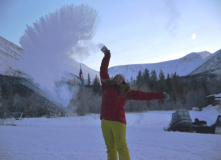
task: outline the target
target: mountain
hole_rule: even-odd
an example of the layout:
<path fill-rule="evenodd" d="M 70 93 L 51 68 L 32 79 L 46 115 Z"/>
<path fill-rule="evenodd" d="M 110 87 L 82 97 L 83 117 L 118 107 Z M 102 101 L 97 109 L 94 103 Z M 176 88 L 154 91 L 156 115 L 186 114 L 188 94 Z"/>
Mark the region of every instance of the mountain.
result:
<path fill-rule="evenodd" d="M 119 73 L 123 73 L 129 82 L 131 78 L 136 79 L 139 71 L 143 72 L 146 68 L 150 71 L 155 70 L 158 76 L 161 69 L 164 73 L 166 77 L 167 74 L 173 74 L 175 73 L 180 76 L 192 75 L 197 73 L 206 72 L 217 71 L 221 70 L 221 49 L 213 54 L 206 51 L 202 52 L 194 52 L 187 55 L 181 58 L 173 60 L 158 63 L 140 64 L 134 64 L 126 65 L 111 67 L 109 69 L 109 75 L 112 77 Z M 22 48 L 10 42 L 2 37 L 0 37 L 0 74 L 21 77 L 29 77 L 15 68 L 15 64 L 22 58 Z M 97 76 L 99 77 L 99 72 L 90 68 L 87 66 L 76 61 L 73 61 L 71 72 L 64 72 L 62 81 L 69 81 L 74 79 L 78 81 L 78 76 L 80 68 L 80 64 L 82 69 L 84 78 L 87 81 L 89 73 L 91 81 Z"/>
<path fill-rule="evenodd" d="M 221 72 L 221 49 L 215 52 L 215 53 L 211 55 L 209 59 L 204 63 L 192 72 L 191 71 L 190 75 L 193 75 L 201 73 L 214 73 Z"/>
<path fill-rule="evenodd" d="M 88 74 L 90 75 L 90 80 L 92 81 L 94 80 L 96 76 L 100 77 L 99 72 L 90 68 L 84 64 L 80 63 L 76 61 L 72 64 L 72 73 L 68 72 L 65 73 L 63 77 L 67 77 L 63 79 L 69 80 L 74 78 L 75 76 L 75 78 L 79 76 L 80 66 L 81 66 L 83 74 L 83 77 L 85 81 L 85 84 L 87 84 Z"/>
<path fill-rule="evenodd" d="M 189 74 L 209 59 L 211 55 L 211 53 L 210 53 L 206 51 L 202 52 L 197 52 L 199 53 L 194 52 L 187 55 L 181 58 L 169 61 L 162 62 L 158 63 L 144 64 L 137 64 L 118 66 L 109 68 L 109 72 L 110 76 L 113 76 L 117 74 L 118 73 L 123 73 L 128 81 L 132 80 L 131 79 L 131 76 L 134 80 L 138 74 L 139 70 L 140 71 L 143 73 L 146 68 L 148 69 L 151 74 L 152 69 L 153 70 L 155 70 L 158 76 L 160 72 L 161 69 L 164 73 L 166 77 L 167 74 L 173 74 L 176 72 L 177 75 L 181 76 L 185 76 Z"/>
<path fill-rule="evenodd" d="M 6 75 L 10 75 L 13 76 L 13 75 L 18 73 L 17 71 L 16 73 L 15 67 L 16 63 L 22 58 L 22 48 L 14 44 L 0 36 L 0 74 Z"/>
<path fill-rule="evenodd" d="M 0 36 L 0 74 L 5 75 L 13 76 L 17 77 L 30 78 L 30 76 L 29 76 L 24 73 L 23 73 L 16 68 L 16 63 L 17 65 L 18 61 L 22 59 L 22 53 L 23 49 L 20 47 L 16 45 L 11 42 Z M 65 72 L 63 76 L 64 79 L 69 80 L 79 75 L 80 66 L 80 64 L 83 72 L 84 78 L 85 79 L 87 79 L 89 73 L 92 81 L 95 77 L 95 76 L 99 76 L 99 72 L 92 69 L 87 66 L 76 61 L 74 61 L 72 65 L 72 72 L 70 73 Z"/>
<path fill-rule="evenodd" d="M 57 111 L 58 111 L 63 114 L 63 109 L 62 109 L 60 104 L 54 102 L 54 101 L 47 97 L 47 95 L 36 85 L 31 81 L 27 79 L 19 77 L 15 77 L 6 75 L 0 75 L 0 117 L 1 117 L 3 113 L 9 112 L 13 112 L 16 110 L 14 109 L 19 110 L 23 112 L 23 117 L 26 116 L 38 116 L 48 114 L 50 117 L 49 113 L 52 114 Z M 29 113 L 31 109 L 35 110 L 35 114 L 34 112 Z M 27 108 L 31 105 L 30 110 Z M 43 105 L 46 108 L 42 109 Z M 27 102 L 28 106 L 26 106 Z M 35 115 L 38 114 L 40 115 Z"/>

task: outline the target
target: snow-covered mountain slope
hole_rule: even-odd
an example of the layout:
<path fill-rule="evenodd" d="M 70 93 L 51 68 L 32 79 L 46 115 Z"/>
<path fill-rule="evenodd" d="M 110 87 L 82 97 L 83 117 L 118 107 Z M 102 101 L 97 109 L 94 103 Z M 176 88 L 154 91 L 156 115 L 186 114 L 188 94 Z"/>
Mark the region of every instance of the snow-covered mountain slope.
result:
<path fill-rule="evenodd" d="M 80 69 L 80 65 L 81 66 L 83 74 L 83 78 L 86 80 L 88 79 L 88 73 L 90 76 L 90 80 L 92 81 L 94 80 L 96 76 L 100 77 L 99 72 L 90 68 L 84 64 L 81 63 L 81 65 L 79 62 L 75 61 L 76 62 L 72 65 L 73 71 L 72 73 L 76 76 L 79 76 Z M 85 80 L 85 84 L 87 84 L 87 80 L 86 82 Z"/>
<path fill-rule="evenodd" d="M 12 43 L 0 36 L 0 74 L 8 75 L 12 75 L 15 74 L 15 66 L 17 62 L 21 59 L 22 55 L 22 48 Z"/>
<path fill-rule="evenodd" d="M 201 72 L 210 71 L 217 71 L 221 70 L 221 49 L 213 54 L 206 51 L 197 53 L 195 52 L 189 54 L 181 58 L 169 61 L 162 62 L 158 63 L 142 64 L 133 64 L 129 65 L 117 66 L 109 68 L 109 73 L 111 77 L 112 77 L 119 73 L 123 73 L 129 82 L 131 78 L 136 79 L 139 71 L 143 72 L 147 68 L 151 74 L 152 69 L 156 71 L 157 75 L 159 75 L 161 69 L 164 73 L 166 77 L 167 74 L 172 74 L 176 73 L 180 76 L 185 76 L 191 74 L 196 74 Z M 21 76 L 26 78 L 30 76 L 22 74 L 24 73 L 20 73 L 16 67 L 16 63 L 22 58 L 22 53 L 23 49 L 10 42 L 2 37 L 0 37 L 0 74 L 7 75 L 17 76 Z M 72 79 L 78 77 L 80 69 L 80 63 L 75 60 L 72 64 L 71 68 L 68 72 L 64 73 L 63 78 L 67 81 Z M 83 72 L 84 80 L 88 79 L 88 73 L 92 82 L 97 75 L 99 78 L 99 71 L 94 70 L 83 64 L 81 66 Z"/>
<path fill-rule="evenodd" d="M 23 49 L 20 47 L 7 40 L 0 36 L 0 74 L 7 75 L 16 76 L 20 76 L 25 78 L 30 77 L 20 72 L 20 75 L 18 69 L 17 67 L 16 69 L 16 63 L 17 65 L 18 61 L 22 59 L 22 55 Z M 82 69 L 83 71 L 84 79 L 87 79 L 89 74 L 92 81 L 94 79 L 96 75 L 99 76 L 99 72 L 92 69 L 83 64 L 81 64 Z M 78 76 L 80 68 L 80 63 L 76 61 L 74 61 L 72 65 L 72 67 L 73 71 L 70 73 L 64 73 L 64 77 L 68 78 L 66 79 L 68 80 L 73 78 L 74 77 Z M 74 76 L 69 76 L 72 75 Z"/>
<path fill-rule="evenodd" d="M 146 64 L 138 64 L 119 66 L 109 68 L 109 72 L 110 76 L 113 76 L 117 74 L 118 73 L 122 73 L 127 77 L 125 78 L 129 81 L 131 80 L 131 76 L 134 80 L 138 74 L 139 70 L 140 71 L 143 73 L 146 68 L 148 69 L 151 74 L 152 69 L 153 70 L 155 70 L 158 76 L 160 72 L 161 69 L 164 73 L 166 77 L 167 74 L 174 74 L 175 72 L 180 76 L 184 76 L 189 74 L 194 70 L 204 63 L 206 61 L 207 61 L 211 54 L 211 53 L 210 53 L 206 51 L 197 53 L 194 52 L 189 54 L 179 59 L 168 61 L 158 63 Z"/>
<path fill-rule="evenodd" d="M 200 66 L 189 75 L 192 75 L 202 73 L 206 73 L 206 72 L 210 73 L 214 73 L 219 72 L 221 71 L 221 49 L 220 49 L 210 56 L 210 57 L 205 63 Z"/>
<path fill-rule="evenodd" d="M 94 76 L 99 76 L 99 72 L 92 69 L 83 64 L 81 64 L 75 60 L 71 61 L 65 66 L 54 68 L 49 65 L 43 65 L 42 63 L 40 68 L 35 68 L 29 63 L 25 63 L 28 65 L 24 65 L 23 61 L 23 57 L 24 53 L 22 48 L 13 44 L 4 38 L 0 37 L 0 74 L 4 76 L 10 76 L 24 78 L 24 79 L 19 81 L 22 85 L 32 90 L 53 103 L 57 103 L 61 104 L 65 106 L 64 102 L 69 102 L 68 99 L 72 96 L 72 92 L 65 88 L 65 86 L 55 86 L 55 84 L 65 84 L 62 82 L 72 82 L 76 82 L 81 83 L 78 77 L 80 69 L 80 64 L 83 72 L 83 76 L 85 80 L 85 84 L 87 84 L 88 73 L 90 75 L 91 81 L 96 77 Z M 25 72 L 23 69 L 28 69 L 32 72 Z M 43 70 L 44 70 L 46 74 L 42 74 Z M 36 78 L 40 78 L 41 82 Z M 22 63 L 22 69 L 20 69 Z M 50 67 L 53 68 L 50 71 Z M 63 91 L 61 94 L 61 90 Z M 59 89 L 59 94 L 58 92 Z"/>

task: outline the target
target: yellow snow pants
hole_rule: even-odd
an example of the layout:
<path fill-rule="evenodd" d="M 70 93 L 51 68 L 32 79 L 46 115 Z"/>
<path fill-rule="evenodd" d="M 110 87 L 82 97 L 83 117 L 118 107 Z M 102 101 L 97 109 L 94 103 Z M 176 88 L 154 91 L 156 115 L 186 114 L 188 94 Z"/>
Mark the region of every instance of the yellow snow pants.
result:
<path fill-rule="evenodd" d="M 109 121 L 102 119 L 101 124 L 102 131 L 104 140 L 107 148 L 107 154 L 108 160 L 118 160 L 117 153 L 118 151 L 119 159 L 120 160 L 130 160 L 129 150 L 128 149 L 126 141 L 126 125 L 122 123 L 115 121 Z"/>

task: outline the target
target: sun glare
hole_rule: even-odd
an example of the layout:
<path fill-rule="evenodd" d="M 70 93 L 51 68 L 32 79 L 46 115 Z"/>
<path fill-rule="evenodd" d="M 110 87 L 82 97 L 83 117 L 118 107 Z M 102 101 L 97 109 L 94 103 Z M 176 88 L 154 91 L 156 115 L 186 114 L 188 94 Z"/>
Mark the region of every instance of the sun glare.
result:
<path fill-rule="evenodd" d="M 192 35 L 192 36 L 193 41 L 196 37 L 196 34 L 194 32 Z"/>

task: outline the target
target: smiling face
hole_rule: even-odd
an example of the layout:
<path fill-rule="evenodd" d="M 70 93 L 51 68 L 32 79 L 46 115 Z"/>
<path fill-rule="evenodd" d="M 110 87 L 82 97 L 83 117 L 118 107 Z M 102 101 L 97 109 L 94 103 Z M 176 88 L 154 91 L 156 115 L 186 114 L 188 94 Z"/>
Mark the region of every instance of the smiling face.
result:
<path fill-rule="evenodd" d="M 114 83 L 118 85 L 121 85 L 123 81 L 123 77 L 119 76 L 116 76 L 114 79 Z"/>

